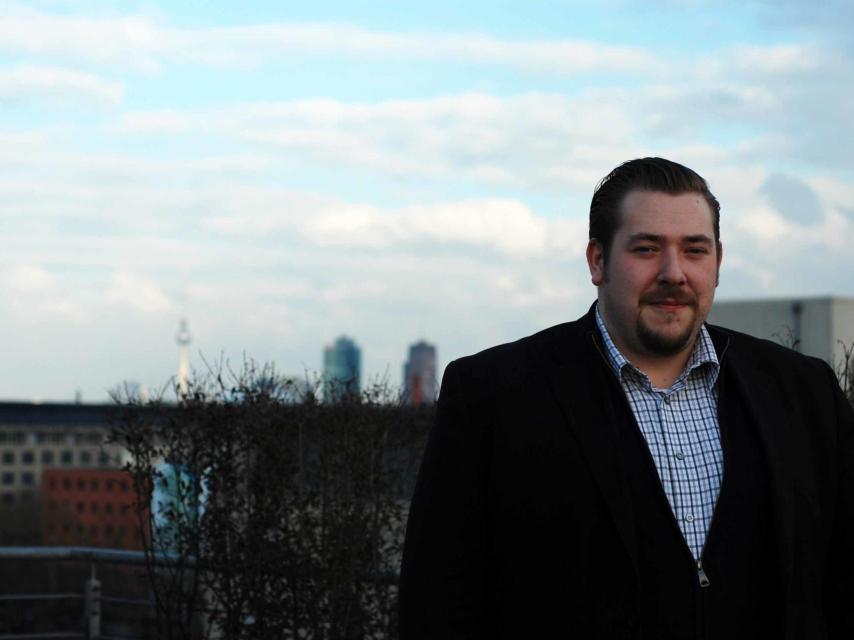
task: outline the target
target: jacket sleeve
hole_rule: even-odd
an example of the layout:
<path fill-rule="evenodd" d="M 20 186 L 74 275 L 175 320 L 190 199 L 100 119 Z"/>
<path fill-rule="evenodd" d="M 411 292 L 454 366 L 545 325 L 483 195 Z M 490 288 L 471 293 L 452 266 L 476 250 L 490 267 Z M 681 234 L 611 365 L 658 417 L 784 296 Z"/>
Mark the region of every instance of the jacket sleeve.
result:
<path fill-rule="evenodd" d="M 438 404 L 436 421 L 428 438 L 409 512 L 400 579 L 399 608 L 400 640 L 443 640 L 480 639 L 483 635 L 486 578 L 485 471 L 484 416 L 473 416 L 469 407 L 473 394 L 473 382 L 463 382 L 463 367 L 457 360 L 449 365 L 444 374 Z"/>
<path fill-rule="evenodd" d="M 851 565 L 851 560 L 854 556 L 854 412 L 850 403 L 843 393 L 831 371 L 830 374 L 834 388 L 837 420 L 838 489 L 834 522 L 828 559 L 829 577 L 826 587 L 826 603 L 828 619 L 829 637 L 835 640 L 849 640 L 854 637 L 854 570 Z"/>

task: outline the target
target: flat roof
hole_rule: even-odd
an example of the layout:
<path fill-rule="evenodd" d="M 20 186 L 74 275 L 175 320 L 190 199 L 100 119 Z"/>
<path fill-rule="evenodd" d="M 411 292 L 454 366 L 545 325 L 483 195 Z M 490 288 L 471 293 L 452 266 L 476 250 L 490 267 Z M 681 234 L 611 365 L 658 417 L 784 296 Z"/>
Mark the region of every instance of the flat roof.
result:
<path fill-rule="evenodd" d="M 115 404 L 42 403 L 24 402 L 0 402 L 0 427 L 7 426 L 29 425 L 48 426 L 88 426 L 107 425 L 110 419 L 120 407 Z"/>

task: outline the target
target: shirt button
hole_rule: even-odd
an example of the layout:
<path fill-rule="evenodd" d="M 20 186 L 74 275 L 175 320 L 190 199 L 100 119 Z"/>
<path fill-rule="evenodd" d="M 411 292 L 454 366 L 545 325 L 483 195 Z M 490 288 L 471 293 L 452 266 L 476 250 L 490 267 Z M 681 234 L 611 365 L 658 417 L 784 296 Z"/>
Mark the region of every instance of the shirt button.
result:
<path fill-rule="evenodd" d="M 663 400 L 664 400 L 665 403 L 669 405 L 671 402 L 670 396 L 664 396 Z"/>
<path fill-rule="evenodd" d="M 683 452 L 680 451 L 675 454 L 675 456 L 679 461 L 684 460 L 685 456 Z"/>
<path fill-rule="evenodd" d="M 686 522 L 690 523 L 694 521 L 694 516 L 691 514 L 687 514 L 684 519 L 685 519 Z"/>

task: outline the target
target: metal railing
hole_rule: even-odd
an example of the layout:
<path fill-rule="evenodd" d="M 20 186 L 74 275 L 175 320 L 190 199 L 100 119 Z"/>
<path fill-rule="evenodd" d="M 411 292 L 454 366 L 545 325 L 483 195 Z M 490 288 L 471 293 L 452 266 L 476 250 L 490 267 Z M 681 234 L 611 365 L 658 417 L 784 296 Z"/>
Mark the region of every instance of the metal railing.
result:
<path fill-rule="evenodd" d="M 169 553 L 156 552 L 146 556 L 146 552 L 138 551 L 81 547 L 0 547 L 0 560 L 26 560 L 89 563 L 89 577 L 85 580 L 82 593 L 42 593 L 0 594 L 0 603 L 9 602 L 69 601 L 83 600 L 84 631 L 0 634 L 0 640 L 70 640 L 74 639 L 97 640 L 135 640 L 127 637 L 120 638 L 102 635 L 102 604 L 107 603 L 123 606 L 150 608 L 155 608 L 155 601 L 130 598 L 104 596 L 97 575 L 97 565 L 171 566 L 182 561 L 186 564 L 188 560 Z"/>

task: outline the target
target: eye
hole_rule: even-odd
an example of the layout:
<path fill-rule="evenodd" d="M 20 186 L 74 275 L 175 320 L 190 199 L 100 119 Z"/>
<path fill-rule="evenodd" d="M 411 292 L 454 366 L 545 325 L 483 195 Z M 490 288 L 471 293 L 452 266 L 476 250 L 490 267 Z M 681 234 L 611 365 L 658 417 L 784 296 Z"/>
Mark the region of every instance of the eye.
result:
<path fill-rule="evenodd" d="M 698 246 L 696 247 L 690 247 L 687 249 L 687 253 L 695 255 L 703 255 L 708 254 L 709 251 L 707 247 Z"/>
<path fill-rule="evenodd" d="M 636 246 L 630 250 L 634 253 L 643 254 L 647 254 L 651 253 L 655 251 L 655 247 L 649 246 Z"/>

